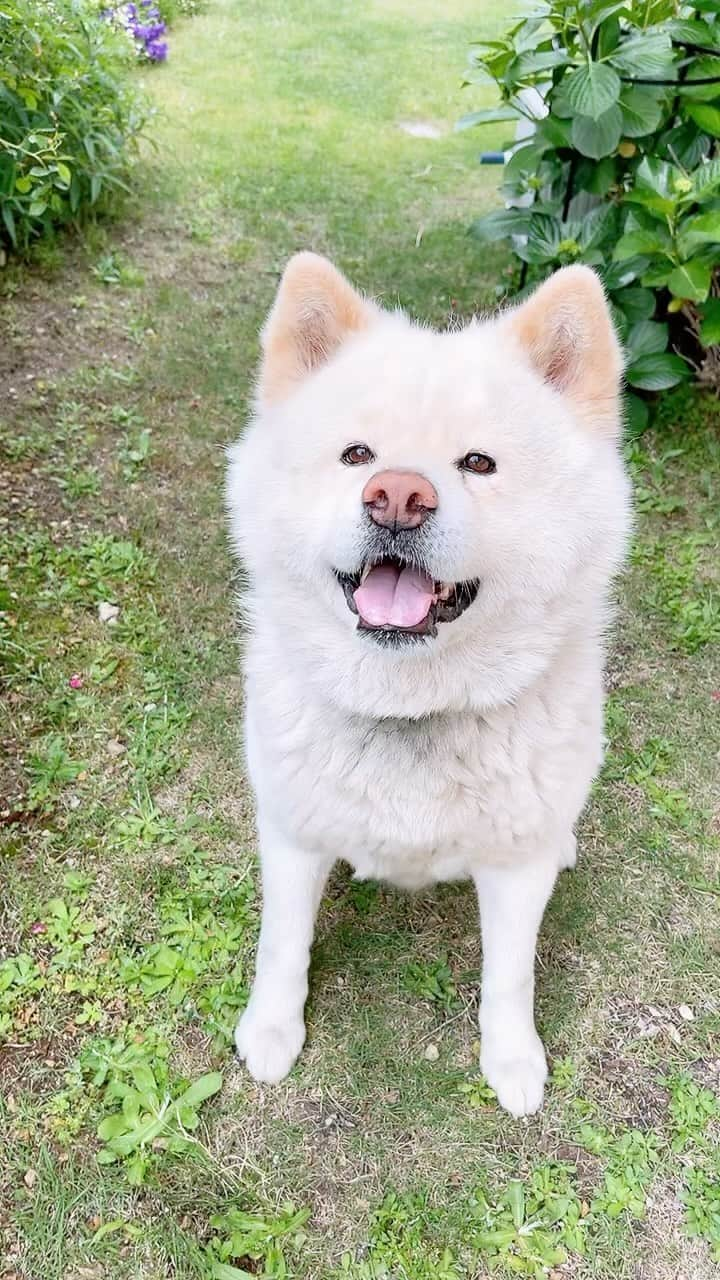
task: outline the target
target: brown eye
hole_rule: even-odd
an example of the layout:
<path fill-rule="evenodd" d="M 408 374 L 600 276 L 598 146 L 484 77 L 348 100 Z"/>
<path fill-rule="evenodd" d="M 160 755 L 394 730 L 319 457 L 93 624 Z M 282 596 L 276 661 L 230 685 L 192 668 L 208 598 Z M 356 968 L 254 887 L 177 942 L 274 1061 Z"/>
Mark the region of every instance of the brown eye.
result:
<path fill-rule="evenodd" d="M 348 447 L 341 455 L 341 461 L 346 465 L 352 466 L 369 464 L 375 460 L 375 456 L 370 448 L 363 444 L 355 444 Z"/>
<path fill-rule="evenodd" d="M 493 474 L 496 470 L 496 463 L 490 456 L 482 453 L 474 452 L 470 452 L 463 457 L 457 464 L 459 469 L 481 475 L 488 475 Z"/>

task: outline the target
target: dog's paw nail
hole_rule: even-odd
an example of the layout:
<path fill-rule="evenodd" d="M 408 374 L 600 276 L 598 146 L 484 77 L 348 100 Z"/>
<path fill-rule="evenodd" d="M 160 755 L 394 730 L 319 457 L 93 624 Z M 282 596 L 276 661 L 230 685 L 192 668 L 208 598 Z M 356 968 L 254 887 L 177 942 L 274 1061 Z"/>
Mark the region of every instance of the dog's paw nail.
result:
<path fill-rule="evenodd" d="M 508 1058 L 492 1055 L 489 1060 L 481 1057 L 481 1068 L 488 1082 L 497 1095 L 500 1106 L 516 1118 L 533 1114 L 539 1110 L 543 1101 L 544 1087 L 547 1076 L 547 1069 L 544 1052 L 541 1046 L 534 1048 L 526 1055 Z"/>
<path fill-rule="evenodd" d="M 235 1034 L 235 1040 L 238 1056 L 245 1061 L 248 1070 L 256 1081 L 271 1084 L 277 1083 L 287 1076 L 301 1051 L 305 1036 L 305 1028 L 302 1020 L 291 1020 L 284 1024 L 265 1022 L 248 1010 L 238 1022 Z"/>

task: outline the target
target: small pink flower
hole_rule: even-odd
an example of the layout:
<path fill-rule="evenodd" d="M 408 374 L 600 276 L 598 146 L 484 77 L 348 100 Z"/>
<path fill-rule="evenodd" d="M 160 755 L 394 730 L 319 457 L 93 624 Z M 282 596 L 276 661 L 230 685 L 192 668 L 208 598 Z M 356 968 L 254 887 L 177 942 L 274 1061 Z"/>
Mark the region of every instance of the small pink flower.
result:
<path fill-rule="evenodd" d="M 68 682 L 71 689 L 81 689 L 84 684 L 83 678 L 78 672 L 70 676 L 69 680 Z"/>
<path fill-rule="evenodd" d="M 44 934 L 47 930 L 47 927 L 45 923 L 39 920 L 34 922 L 30 925 L 30 933 L 34 935 Z"/>
<path fill-rule="evenodd" d="M 720 689 L 711 691 L 711 698 L 713 701 L 720 702 Z"/>

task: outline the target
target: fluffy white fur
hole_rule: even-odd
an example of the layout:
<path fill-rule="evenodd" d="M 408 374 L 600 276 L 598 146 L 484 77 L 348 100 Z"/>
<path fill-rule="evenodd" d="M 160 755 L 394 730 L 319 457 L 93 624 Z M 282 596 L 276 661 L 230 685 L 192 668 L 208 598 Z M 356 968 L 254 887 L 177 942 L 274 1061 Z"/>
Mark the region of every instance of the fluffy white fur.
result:
<path fill-rule="evenodd" d="M 561 271 L 517 311 L 440 334 L 366 304 L 325 260 L 301 254 L 289 264 L 266 329 L 256 414 L 241 442 L 230 450 L 228 500 L 233 538 L 248 572 L 246 756 L 257 799 L 264 903 L 255 985 L 237 1030 L 237 1050 L 256 1079 L 275 1083 L 287 1074 L 303 1046 L 307 972 L 315 917 L 327 876 L 337 858 L 349 862 L 359 877 L 381 878 L 409 888 L 448 879 L 473 878 L 478 893 L 482 933 L 481 1067 L 503 1106 L 518 1116 L 541 1106 L 547 1063 L 532 1017 L 536 934 L 559 869 L 575 863 L 574 827 L 602 755 L 602 664 L 610 582 L 622 560 L 629 524 L 629 491 L 619 449 L 619 353 L 599 281 L 586 267 Z M 333 571 L 354 573 L 362 566 L 363 486 L 374 470 L 412 468 L 433 482 L 440 502 L 428 525 L 430 574 L 446 582 L 479 578 L 478 598 L 457 620 L 439 624 L 437 637 L 401 648 L 384 647 L 360 632 Z M 498 467 L 493 476 L 467 474 L 455 464 L 472 449 L 491 455 Z M 371 447 L 377 460 L 370 466 L 343 466 L 342 450 L 359 441 Z"/>

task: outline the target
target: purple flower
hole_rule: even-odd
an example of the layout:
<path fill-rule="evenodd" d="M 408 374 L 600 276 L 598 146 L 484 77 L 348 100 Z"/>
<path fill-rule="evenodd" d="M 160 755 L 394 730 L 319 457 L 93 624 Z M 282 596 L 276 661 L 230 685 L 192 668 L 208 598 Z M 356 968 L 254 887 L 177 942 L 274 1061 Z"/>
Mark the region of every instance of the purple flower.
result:
<path fill-rule="evenodd" d="M 146 46 L 146 52 L 151 61 L 160 62 L 165 61 L 167 57 L 168 47 L 167 42 L 156 40 L 152 40 Z"/>

